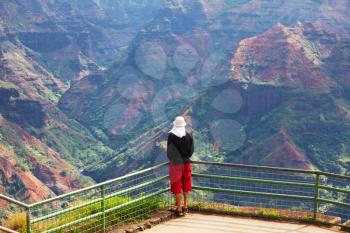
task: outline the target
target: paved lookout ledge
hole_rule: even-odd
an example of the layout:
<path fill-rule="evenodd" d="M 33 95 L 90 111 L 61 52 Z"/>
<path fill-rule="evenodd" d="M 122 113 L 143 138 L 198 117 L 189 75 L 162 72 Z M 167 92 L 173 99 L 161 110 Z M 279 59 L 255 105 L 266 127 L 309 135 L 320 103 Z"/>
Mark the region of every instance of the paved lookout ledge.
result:
<path fill-rule="evenodd" d="M 170 220 L 145 231 L 145 232 L 150 233 L 190 233 L 198 232 L 205 233 L 330 233 L 339 232 L 330 229 L 309 225 L 293 223 L 275 222 L 259 220 L 247 218 L 242 218 L 223 216 L 195 214 L 188 214 L 187 216 Z"/>

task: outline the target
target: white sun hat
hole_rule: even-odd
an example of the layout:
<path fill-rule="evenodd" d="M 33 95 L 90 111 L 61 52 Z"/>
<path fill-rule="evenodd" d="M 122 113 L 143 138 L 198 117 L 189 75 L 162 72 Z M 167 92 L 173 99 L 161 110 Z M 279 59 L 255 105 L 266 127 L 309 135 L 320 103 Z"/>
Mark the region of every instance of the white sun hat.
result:
<path fill-rule="evenodd" d="M 174 127 L 185 127 L 186 125 L 186 123 L 184 117 L 180 116 L 178 116 L 178 118 L 177 116 L 173 122 Z"/>

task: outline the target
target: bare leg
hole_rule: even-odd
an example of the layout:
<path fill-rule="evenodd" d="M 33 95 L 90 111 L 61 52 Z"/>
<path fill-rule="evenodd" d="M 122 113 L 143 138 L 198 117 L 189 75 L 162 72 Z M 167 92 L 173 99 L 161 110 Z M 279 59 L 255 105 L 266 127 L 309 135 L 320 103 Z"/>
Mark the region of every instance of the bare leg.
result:
<path fill-rule="evenodd" d="M 184 197 L 184 208 L 187 208 L 187 206 L 189 198 L 189 192 L 185 192 L 183 193 Z"/>
<path fill-rule="evenodd" d="M 176 199 L 176 205 L 178 210 L 181 210 L 182 196 L 180 192 L 179 194 L 177 194 L 175 195 Z"/>

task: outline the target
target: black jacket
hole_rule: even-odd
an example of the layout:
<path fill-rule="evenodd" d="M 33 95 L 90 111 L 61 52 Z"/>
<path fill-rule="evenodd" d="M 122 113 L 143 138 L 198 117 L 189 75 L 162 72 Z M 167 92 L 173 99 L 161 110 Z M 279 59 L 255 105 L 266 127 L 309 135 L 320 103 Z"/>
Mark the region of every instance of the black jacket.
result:
<path fill-rule="evenodd" d="M 184 137 L 180 138 L 173 134 L 174 133 L 169 133 L 168 137 L 167 146 L 167 154 L 169 161 L 175 164 L 180 164 L 189 163 L 191 162 L 190 158 L 192 155 L 194 150 L 194 146 L 193 139 L 192 135 L 187 132 L 186 131 L 186 135 Z"/>

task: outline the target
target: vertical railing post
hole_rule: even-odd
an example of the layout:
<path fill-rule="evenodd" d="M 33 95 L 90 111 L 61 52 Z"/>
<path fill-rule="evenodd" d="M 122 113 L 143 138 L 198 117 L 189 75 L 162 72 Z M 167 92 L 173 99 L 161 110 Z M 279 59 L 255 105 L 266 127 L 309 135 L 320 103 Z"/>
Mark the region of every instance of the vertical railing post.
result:
<path fill-rule="evenodd" d="M 26 209 L 26 233 L 31 233 L 31 230 L 30 223 L 31 225 L 30 220 L 30 209 L 28 206 Z"/>
<path fill-rule="evenodd" d="M 316 220 L 317 219 L 317 215 L 319 202 L 319 192 L 320 174 L 318 173 L 316 173 L 315 185 L 314 192 L 314 205 L 313 216 L 313 220 Z"/>
<path fill-rule="evenodd" d="M 104 233 L 106 229 L 105 209 L 105 188 L 103 184 L 101 187 L 101 198 L 102 198 L 101 202 L 102 214 L 103 212 L 102 216 L 103 230 Z"/>

